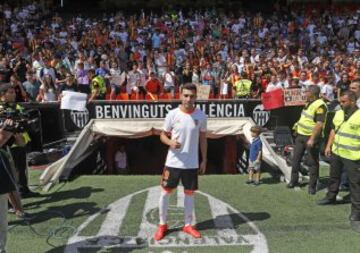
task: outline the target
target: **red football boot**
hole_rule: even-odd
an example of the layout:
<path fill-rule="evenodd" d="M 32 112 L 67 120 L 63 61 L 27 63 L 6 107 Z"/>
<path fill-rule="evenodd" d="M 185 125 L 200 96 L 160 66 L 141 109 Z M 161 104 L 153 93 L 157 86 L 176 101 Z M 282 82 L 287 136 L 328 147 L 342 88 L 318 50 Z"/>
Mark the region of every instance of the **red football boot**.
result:
<path fill-rule="evenodd" d="M 157 242 L 158 241 L 164 238 L 168 230 L 168 226 L 165 224 L 163 225 L 159 225 L 159 226 L 155 234 L 154 238 Z"/>
<path fill-rule="evenodd" d="M 196 230 L 193 226 L 189 225 L 185 225 L 187 226 L 184 226 L 182 230 L 184 230 L 182 231 L 194 237 L 195 238 L 201 238 L 201 236 L 200 232 Z"/>

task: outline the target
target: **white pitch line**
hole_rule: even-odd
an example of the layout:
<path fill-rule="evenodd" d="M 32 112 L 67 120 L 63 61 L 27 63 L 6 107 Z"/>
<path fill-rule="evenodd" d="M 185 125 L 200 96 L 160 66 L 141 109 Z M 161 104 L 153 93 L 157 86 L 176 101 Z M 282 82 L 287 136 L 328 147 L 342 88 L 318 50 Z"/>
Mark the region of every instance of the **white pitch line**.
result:
<path fill-rule="evenodd" d="M 120 201 L 118 201 L 113 204 L 109 205 L 110 210 L 107 214 L 105 219 L 101 226 L 100 230 L 97 234 L 97 236 L 103 236 L 107 235 L 118 236 L 119 234 L 119 230 L 127 212 L 132 196 L 124 198 Z"/>
<path fill-rule="evenodd" d="M 151 210 L 155 208 L 158 208 L 161 190 L 160 187 L 153 187 L 149 189 L 147 198 L 145 204 L 143 213 L 142 220 L 140 227 L 140 230 L 138 234 L 138 237 L 145 238 L 151 238 L 153 237 L 156 230 L 156 226 L 152 224 L 151 224 L 147 221 L 146 214 Z"/>
<path fill-rule="evenodd" d="M 237 235 L 236 231 L 233 229 L 234 227 L 233 223 L 227 209 L 227 207 L 220 202 L 214 199 L 210 198 L 208 200 L 210 205 L 212 216 L 213 218 L 214 216 L 214 221 L 215 227 L 219 236 L 228 237 L 236 237 Z"/>

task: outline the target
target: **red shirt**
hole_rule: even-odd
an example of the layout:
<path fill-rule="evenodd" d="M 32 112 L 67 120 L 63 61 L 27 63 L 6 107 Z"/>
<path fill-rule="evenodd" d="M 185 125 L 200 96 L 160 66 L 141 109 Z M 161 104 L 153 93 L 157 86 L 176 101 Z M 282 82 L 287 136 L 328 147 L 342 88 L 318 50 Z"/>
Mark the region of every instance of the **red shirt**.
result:
<path fill-rule="evenodd" d="M 146 82 L 145 87 L 147 91 L 154 94 L 159 93 L 161 88 L 161 84 L 159 80 L 157 79 L 151 79 Z"/>

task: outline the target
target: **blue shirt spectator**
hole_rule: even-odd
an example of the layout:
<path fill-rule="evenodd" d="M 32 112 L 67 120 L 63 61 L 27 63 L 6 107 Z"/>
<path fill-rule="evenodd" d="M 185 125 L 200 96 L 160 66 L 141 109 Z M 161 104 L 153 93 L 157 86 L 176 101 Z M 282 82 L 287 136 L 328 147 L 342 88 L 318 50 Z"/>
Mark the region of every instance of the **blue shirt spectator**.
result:
<path fill-rule="evenodd" d="M 250 148 L 250 153 L 249 158 L 251 162 L 254 162 L 256 160 L 259 153 L 262 149 L 262 143 L 260 139 L 260 137 L 256 137 L 252 142 Z"/>

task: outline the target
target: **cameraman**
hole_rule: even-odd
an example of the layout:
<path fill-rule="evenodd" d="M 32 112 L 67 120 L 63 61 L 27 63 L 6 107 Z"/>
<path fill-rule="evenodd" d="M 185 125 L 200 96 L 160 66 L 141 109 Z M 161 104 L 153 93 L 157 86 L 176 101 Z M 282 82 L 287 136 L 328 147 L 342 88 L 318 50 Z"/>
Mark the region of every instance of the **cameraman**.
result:
<path fill-rule="evenodd" d="M 22 197 L 29 197 L 33 194 L 28 187 L 27 167 L 26 156 L 26 149 L 25 145 L 30 141 L 29 135 L 25 132 L 21 134 L 23 136 L 25 144 L 24 146 L 20 146 L 15 143 L 11 147 L 11 154 L 13 158 L 15 166 L 17 173 L 17 182 L 19 186 L 19 192 Z M 0 91 L 0 97 L 1 101 L 0 106 L 0 113 L 4 110 L 12 110 L 21 112 L 24 108 L 18 104 L 15 104 L 16 95 L 14 86 L 10 84 L 1 84 Z"/>
<path fill-rule="evenodd" d="M 10 162 L 9 155 L 5 150 L 4 147 L 10 143 L 13 142 L 19 145 L 25 145 L 24 139 L 21 134 L 15 134 L 6 130 L 5 131 L 6 126 L 11 126 L 14 122 L 10 119 L 6 119 L 2 125 L 0 129 L 0 177 L 1 181 L 0 188 L 0 253 L 5 252 L 5 248 L 7 231 L 7 223 L 8 201 L 8 194 L 14 193 L 16 189 L 16 183 L 11 171 L 11 166 Z"/>

